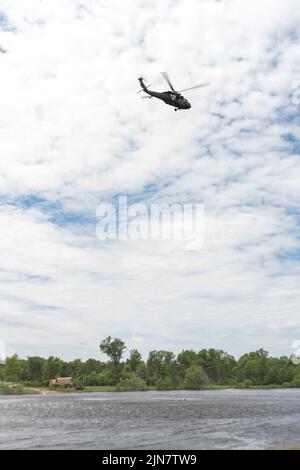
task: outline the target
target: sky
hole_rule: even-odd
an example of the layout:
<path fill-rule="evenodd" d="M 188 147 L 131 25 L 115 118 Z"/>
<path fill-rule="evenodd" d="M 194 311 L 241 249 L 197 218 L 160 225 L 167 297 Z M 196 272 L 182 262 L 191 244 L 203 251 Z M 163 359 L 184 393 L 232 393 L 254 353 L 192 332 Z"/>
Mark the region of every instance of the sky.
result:
<path fill-rule="evenodd" d="M 85 0 L 0 0 L 0 341 L 7 354 L 57 356 L 67 359 L 101 357 L 98 344 L 105 336 L 122 337 L 129 349 L 137 348 L 145 357 L 151 349 L 164 349 L 179 352 L 184 349 L 220 348 L 236 356 L 263 347 L 274 355 L 291 355 L 293 342 L 300 340 L 300 245 L 299 241 L 300 203 L 300 118 L 300 12 L 298 0 L 188 0 Z M 202 204 L 205 226 L 202 247 L 187 250 L 186 244 L 177 240 L 100 240 L 97 235 L 97 208 L 101 203 L 114 204 L 120 195 L 127 197 L 130 204 Z M 190 110 L 176 112 L 159 100 L 140 100 L 138 77 L 145 77 L 153 90 L 167 90 L 161 71 L 168 71 L 176 90 L 204 82 L 211 86 L 185 93 L 192 105 Z"/>

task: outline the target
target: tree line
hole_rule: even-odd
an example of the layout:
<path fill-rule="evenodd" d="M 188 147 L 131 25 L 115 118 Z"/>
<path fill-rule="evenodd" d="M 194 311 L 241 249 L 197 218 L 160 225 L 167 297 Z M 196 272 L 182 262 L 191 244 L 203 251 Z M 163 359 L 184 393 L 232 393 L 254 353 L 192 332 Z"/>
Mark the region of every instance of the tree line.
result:
<path fill-rule="evenodd" d="M 72 376 L 76 382 L 86 386 L 115 386 L 120 390 L 145 390 L 149 387 L 164 390 L 181 388 L 188 389 L 200 389 L 215 385 L 250 387 L 251 386 L 275 386 L 300 387 L 300 365 L 294 364 L 290 357 L 272 357 L 263 349 L 244 354 L 237 360 L 231 355 L 219 349 L 184 350 L 176 356 L 173 352 L 164 350 L 154 350 L 150 352 L 145 362 L 137 349 L 130 350 L 125 361 L 124 356 L 126 345 L 121 339 L 108 336 L 100 342 L 100 351 L 109 357 L 106 362 L 93 359 L 86 360 L 76 359 L 68 362 L 56 357 L 51 356 L 46 359 L 38 356 L 33 356 L 22 359 L 15 355 L 6 358 L 5 362 L 0 366 L 0 381 L 15 382 L 22 383 L 29 386 L 47 386 L 50 380 L 57 377 Z"/>

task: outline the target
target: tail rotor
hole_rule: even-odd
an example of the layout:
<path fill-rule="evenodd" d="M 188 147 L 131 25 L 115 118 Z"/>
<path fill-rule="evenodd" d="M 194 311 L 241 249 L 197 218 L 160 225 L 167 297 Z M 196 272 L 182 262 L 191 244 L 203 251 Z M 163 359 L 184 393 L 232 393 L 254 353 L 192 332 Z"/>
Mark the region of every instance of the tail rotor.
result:
<path fill-rule="evenodd" d="M 147 87 L 144 83 L 145 82 L 147 83 L 147 80 L 145 78 L 141 77 L 138 78 L 138 79 L 142 88 L 142 89 L 137 92 L 137 94 L 141 93 L 141 92 L 146 90 L 144 89 L 147 89 L 150 85 L 151 87 L 151 84 L 147 84 Z"/>

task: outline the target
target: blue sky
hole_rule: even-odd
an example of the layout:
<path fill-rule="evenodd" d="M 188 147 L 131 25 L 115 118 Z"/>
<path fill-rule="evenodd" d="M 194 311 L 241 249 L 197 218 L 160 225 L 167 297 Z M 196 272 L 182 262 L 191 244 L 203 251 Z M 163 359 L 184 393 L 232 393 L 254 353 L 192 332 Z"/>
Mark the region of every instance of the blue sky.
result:
<path fill-rule="evenodd" d="M 184 348 L 218 347 L 236 355 L 263 346 L 273 354 L 291 354 L 291 342 L 300 339 L 299 314 L 300 307 L 299 208 L 300 199 L 299 126 L 299 91 L 295 85 L 300 79 L 300 12 L 297 0 L 220 0 L 159 1 L 151 0 L 88 0 L 83 4 L 75 0 L 0 0 L 0 83 L 1 91 L 0 138 L 0 254 L 0 340 L 6 343 L 7 354 L 32 355 L 57 355 L 67 358 L 100 357 L 98 342 L 107 335 L 123 337 L 129 348 L 137 348 L 145 354 L 152 349 L 170 349 L 178 352 Z M 205 240 L 201 250 L 189 252 L 183 244 L 163 241 L 117 241 L 106 243 L 96 238 L 96 209 L 101 202 L 114 202 L 118 195 L 127 195 L 131 202 L 203 203 L 205 211 Z M 137 76 L 145 75 L 154 89 L 163 90 L 167 87 L 159 74 L 167 69 L 176 88 L 182 89 L 194 84 L 210 81 L 210 87 L 186 93 L 193 106 L 190 111 L 176 113 L 159 101 L 139 99 Z"/>

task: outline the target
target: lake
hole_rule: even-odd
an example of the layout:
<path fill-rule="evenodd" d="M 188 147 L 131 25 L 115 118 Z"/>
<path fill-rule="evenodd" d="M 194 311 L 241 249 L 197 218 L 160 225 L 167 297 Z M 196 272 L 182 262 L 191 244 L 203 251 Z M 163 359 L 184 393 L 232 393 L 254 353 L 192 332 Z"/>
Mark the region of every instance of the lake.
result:
<path fill-rule="evenodd" d="M 262 449 L 289 444 L 300 445 L 300 389 L 254 390 L 228 390 L 109 393 L 97 393 L 9 396 L 0 396 L 0 449 L 206 449 Z"/>

